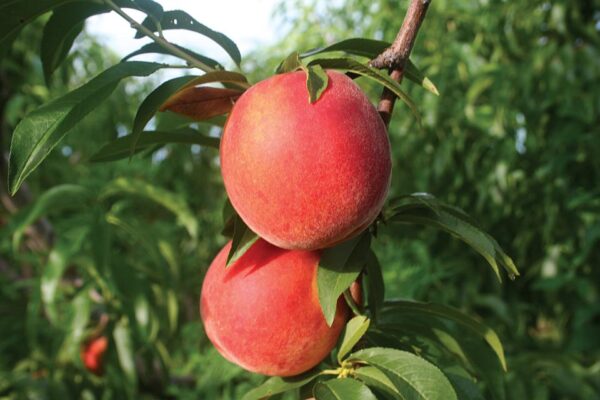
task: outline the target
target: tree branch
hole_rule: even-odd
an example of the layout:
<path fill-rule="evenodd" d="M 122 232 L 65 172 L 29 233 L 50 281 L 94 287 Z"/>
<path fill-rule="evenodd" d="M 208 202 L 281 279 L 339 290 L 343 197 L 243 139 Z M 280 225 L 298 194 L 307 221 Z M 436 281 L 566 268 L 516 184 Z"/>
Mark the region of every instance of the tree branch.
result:
<path fill-rule="evenodd" d="M 411 0 L 411 1 L 401 27 L 392 45 L 369 63 L 372 67 L 381 69 L 385 68 L 389 69 L 391 78 L 398 82 L 402 81 L 405 65 L 408 60 L 416 38 L 419 29 L 424 19 L 431 0 Z M 378 107 L 378 111 L 387 127 L 391 118 L 396 97 L 389 89 L 385 88 L 382 93 Z"/>

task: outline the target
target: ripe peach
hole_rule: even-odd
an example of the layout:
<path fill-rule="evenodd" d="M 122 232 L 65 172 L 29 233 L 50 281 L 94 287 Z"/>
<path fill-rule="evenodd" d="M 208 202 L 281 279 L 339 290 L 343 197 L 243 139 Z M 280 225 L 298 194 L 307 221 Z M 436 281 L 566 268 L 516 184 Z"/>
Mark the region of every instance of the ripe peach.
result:
<path fill-rule="evenodd" d="M 226 190 L 233 206 L 247 225 L 267 241 L 282 248 L 311 250 L 328 247 L 350 238 L 365 229 L 378 215 L 388 191 L 391 174 L 391 155 L 386 129 L 376 110 L 358 86 L 344 74 L 328 71 L 329 81 L 327 89 L 315 103 L 309 104 L 305 72 L 286 73 L 274 76 L 253 86 L 242 95 L 233 107 L 224 129 L 220 150 L 222 173 Z"/>
<path fill-rule="evenodd" d="M 337 312 L 332 326 L 328 327 L 321 310 L 318 298 L 316 276 L 319 252 L 313 251 L 291 251 L 278 248 L 260 238 L 243 256 L 226 269 L 226 258 L 232 243 L 227 244 L 214 259 L 204 279 L 200 301 L 200 310 L 206 333 L 219 352 L 228 360 L 248 370 L 268 375 L 289 376 L 301 373 L 317 365 L 333 348 L 349 315 L 349 309 L 342 298 L 338 301 Z"/>
<path fill-rule="evenodd" d="M 101 336 L 91 340 L 87 342 L 83 348 L 81 353 L 81 357 L 85 367 L 91 372 L 97 375 L 103 375 L 103 358 L 108 346 L 108 340 L 105 336 Z"/>

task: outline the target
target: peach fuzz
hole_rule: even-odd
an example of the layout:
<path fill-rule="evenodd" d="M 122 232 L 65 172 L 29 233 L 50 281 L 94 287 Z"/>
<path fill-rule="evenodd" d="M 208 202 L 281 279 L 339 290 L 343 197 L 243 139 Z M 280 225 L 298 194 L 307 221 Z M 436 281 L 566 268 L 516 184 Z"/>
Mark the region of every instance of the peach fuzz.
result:
<path fill-rule="evenodd" d="M 319 251 L 291 251 L 278 248 L 260 238 L 243 256 L 226 269 L 225 265 L 231 242 L 220 251 L 210 266 L 203 283 L 200 301 L 200 311 L 207 336 L 222 355 L 230 361 L 250 371 L 273 376 L 293 376 L 308 370 L 317 365 L 334 347 L 350 313 L 345 301 L 340 297 L 335 318 L 331 327 L 327 326 L 319 304 L 316 279 Z"/>
<path fill-rule="evenodd" d="M 220 150 L 222 173 L 226 190 L 233 206 L 246 224 L 268 242 L 282 248 L 312 250 L 329 247 L 350 238 L 365 229 L 376 218 L 382 207 L 388 191 L 391 174 L 391 160 L 390 147 L 385 126 L 376 110 L 358 86 L 344 74 L 328 70 L 329 81 L 327 89 L 315 103 L 309 104 L 305 71 L 276 75 L 253 86 L 245 92 L 235 104 L 225 125 Z"/>

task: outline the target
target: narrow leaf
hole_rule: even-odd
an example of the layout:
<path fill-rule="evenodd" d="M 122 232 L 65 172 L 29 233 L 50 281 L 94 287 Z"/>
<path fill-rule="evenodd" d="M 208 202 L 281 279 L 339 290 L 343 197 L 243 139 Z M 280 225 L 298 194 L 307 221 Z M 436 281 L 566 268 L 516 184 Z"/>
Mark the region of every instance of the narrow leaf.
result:
<path fill-rule="evenodd" d="M 37 167 L 68 132 L 75 125 L 109 96 L 123 78 L 131 76 L 146 76 L 163 67 L 163 64 L 140 62 L 128 62 L 118 64 L 110 68 L 79 88 L 39 108 L 28 115 L 19 123 L 13 133 L 9 161 L 9 185 L 10 193 L 14 195 L 26 177 Z"/>
<path fill-rule="evenodd" d="M 454 308 L 439 304 L 418 302 L 414 301 L 397 300 L 386 303 L 382 314 L 387 318 L 410 318 L 410 316 L 421 316 L 426 315 L 445 320 L 451 321 L 467 329 L 475 335 L 484 339 L 494 352 L 498 358 L 505 371 L 507 367 L 502 344 L 496 333 L 490 328 L 481 322 L 473 318 Z"/>
<path fill-rule="evenodd" d="M 160 21 L 162 30 L 179 29 L 183 29 L 195 32 L 209 38 L 221 46 L 234 61 L 239 66 L 241 62 L 241 55 L 237 46 L 232 40 L 222 33 L 214 31 L 196 20 L 187 13 L 180 10 L 165 11 Z M 159 29 L 158 28 L 152 18 L 146 18 L 142 23 L 142 25 L 155 32 Z M 135 38 L 139 38 L 144 35 L 138 31 Z"/>
<path fill-rule="evenodd" d="M 292 72 L 305 67 L 300 59 L 298 52 L 294 51 L 283 60 L 276 69 L 277 74 Z"/>
<path fill-rule="evenodd" d="M 370 366 L 365 366 L 357 369 L 355 372 L 355 376 L 369 386 L 376 388 L 390 395 L 395 399 L 404 400 L 400 393 L 388 376 L 378 368 Z"/>
<path fill-rule="evenodd" d="M 368 329 L 371 320 L 364 316 L 356 316 L 347 323 L 341 336 L 341 344 L 337 356 L 338 363 L 341 363 L 344 358 L 352 349 L 364 335 Z"/>
<path fill-rule="evenodd" d="M 105 198 L 117 194 L 130 194 L 146 198 L 159 204 L 172 212 L 178 217 L 178 221 L 184 226 L 192 238 L 196 238 L 198 233 L 198 226 L 196 218 L 188 206 L 184 198 L 175 193 L 166 190 L 137 179 L 118 178 L 106 186 L 101 194 L 101 198 Z"/>
<path fill-rule="evenodd" d="M 297 376 L 288 378 L 272 377 L 256 388 L 251 390 L 245 394 L 242 400 L 255 400 L 264 399 L 276 394 L 299 388 L 314 380 L 319 374 L 319 372 L 312 370 Z"/>
<path fill-rule="evenodd" d="M 448 379 L 439 368 L 422 358 L 408 352 L 386 348 L 369 348 L 351 354 L 348 359 L 363 362 L 378 368 L 387 375 L 404 398 L 424 400 L 457 400 L 456 394 Z"/>
<path fill-rule="evenodd" d="M 395 95 L 408 105 L 414 116 L 420 121 L 420 115 L 413 100 L 410 97 L 402 88 L 399 83 L 390 78 L 388 75 L 383 73 L 376 69 L 350 58 L 332 58 L 328 59 L 317 59 L 312 61 L 308 64 L 309 66 L 318 65 L 326 69 L 337 69 L 349 71 L 366 77 L 375 81 L 391 90 Z"/>
<path fill-rule="evenodd" d="M 69 209 L 85 207 L 86 201 L 92 196 L 88 189 L 82 186 L 70 184 L 64 184 L 49 189 L 40 195 L 32 205 L 22 210 L 11 219 L 11 223 L 8 228 L 13 231 L 13 251 L 17 252 L 22 238 L 26 228 L 43 216 L 53 212 Z"/>
<path fill-rule="evenodd" d="M 373 319 L 377 321 L 381 308 L 383 307 L 385 294 L 385 286 L 381 266 L 374 252 L 370 251 L 366 261 L 367 296 L 368 304 Z"/>
<path fill-rule="evenodd" d="M 311 104 L 316 102 L 320 97 L 326 89 L 328 85 L 328 77 L 325 71 L 318 65 L 316 65 L 307 67 L 307 87 L 309 94 L 309 101 Z"/>
<path fill-rule="evenodd" d="M 518 276 L 519 273 L 512 259 L 507 255 L 494 238 L 485 232 L 462 210 L 449 206 L 429 195 L 412 195 L 403 197 L 405 203 L 385 212 L 390 215 L 389 220 L 404 223 L 412 223 L 433 226 L 452 234 L 466 243 L 483 256 L 493 269 L 500 281 L 501 279 L 498 264 L 506 270 L 510 277 Z"/>
<path fill-rule="evenodd" d="M 215 137 L 209 137 L 191 128 L 184 128 L 172 132 L 150 131 L 143 131 L 136 146 L 136 153 L 157 145 L 162 145 L 174 143 L 183 144 L 197 144 L 215 149 L 219 148 L 220 139 Z M 104 146 L 89 159 L 93 162 L 102 162 L 119 160 L 130 156 L 130 153 L 133 136 L 128 135 L 116 139 Z"/>
<path fill-rule="evenodd" d="M 365 263 L 370 246 L 370 234 L 366 232 L 361 235 L 331 248 L 325 249 L 321 256 L 317 273 L 317 284 L 320 304 L 327 323 L 330 327 L 335 317 L 337 304 L 339 296 L 356 280 L 362 269 Z"/>
<path fill-rule="evenodd" d="M 386 49 L 391 46 L 391 43 L 377 40 L 361 38 L 350 38 L 325 47 L 311 50 L 300 55 L 300 59 L 313 56 L 320 54 L 339 51 L 354 55 L 365 57 L 371 59 L 376 57 Z M 413 62 L 409 59 L 405 67 L 404 76 L 408 79 L 420 85 L 427 90 L 439 96 L 437 88 L 429 78 L 424 75 Z"/>
<path fill-rule="evenodd" d="M 377 399 L 370 389 L 361 382 L 357 380 L 349 378 L 339 378 L 317 383 L 314 388 L 313 394 L 314 393 L 316 400 L 377 400 Z"/>
<path fill-rule="evenodd" d="M 154 42 L 146 44 L 137 50 L 125 56 L 121 61 L 126 61 L 136 56 L 150 53 L 170 55 L 171 56 L 175 56 L 168 50 L 163 47 L 157 43 Z M 211 58 L 202 55 L 192 51 L 184 47 L 173 44 L 171 44 L 180 50 L 190 56 L 195 58 L 210 67 L 214 69 L 223 70 L 225 69 L 220 63 Z"/>
<path fill-rule="evenodd" d="M 5 0 L 0 3 L 0 48 L 13 39 L 15 35 L 19 32 L 21 28 L 28 24 L 37 17 L 72 0 L 41 0 L 31 1 Z"/>
<path fill-rule="evenodd" d="M 134 352 L 130 328 L 128 319 L 124 317 L 119 320 L 114 328 L 113 335 L 117 352 L 118 360 L 128 382 L 130 387 L 135 387 L 137 376 L 135 367 Z"/>
<path fill-rule="evenodd" d="M 169 111 L 185 115 L 198 121 L 205 120 L 221 115 L 229 113 L 233 107 L 234 103 L 241 95 L 243 91 L 233 89 L 209 87 L 191 87 L 180 91 L 161 106 L 160 111 Z"/>
<path fill-rule="evenodd" d="M 232 241 L 232 245 L 228 255 L 226 267 L 228 267 L 240 258 L 259 238 L 259 236 L 251 230 L 237 214 L 234 223 L 234 231 Z"/>

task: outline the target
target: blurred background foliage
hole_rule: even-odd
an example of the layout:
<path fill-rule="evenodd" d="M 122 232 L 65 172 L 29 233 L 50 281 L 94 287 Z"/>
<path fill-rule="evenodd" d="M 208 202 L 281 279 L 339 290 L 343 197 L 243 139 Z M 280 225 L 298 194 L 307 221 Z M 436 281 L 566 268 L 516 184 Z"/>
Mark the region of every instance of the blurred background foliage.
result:
<path fill-rule="evenodd" d="M 451 305 L 481 318 L 498 332 L 507 350 L 509 371 L 504 382 L 508 399 L 600 399 L 600 27 L 600 5 L 594 1 L 543 1 L 435 0 L 419 35 L 412 59 L 436 84 L 441 94 L 438 98 L 412 85 L 406 85 L 424 117 L 421 126 L 399 102 L 389 128 L 394 158 L 392 195 L 425 191 L 470 213 L 512 255 L 523 276 L 500 285 L 481 257 L 462 243 L 431 229 L 391 226 L 383 230 L 374 246 L 384 268 L 388 298 L 409 298 Z M 26 185 L 14 199 L 6 194 L 6 157 L 0 162 L 0 399 L 123 398 L 123 392 L 137 398 L 236 399 L 263 379 L 224 362 L 203 334 L 197 303 L 203 274 L 225 238 L 219 235 L 224 194 L 215 150 L 194 145 L 169 145 L 120 162 L 95 164 L 87 161 L 103 144 L 129 131 L 138 104 L 158 81 L 129 80 L 100 108 L 86 118 L 28 179 Z M 273 22 L 289 21 L 291 28 L 275 46 L 246 56 L 242 69 L 255 81 L 267 77 L 291 50 L 303 51 L 351 37 L 393 40 L 408 2 L 387 0 L 282 1 Z M 23 116 L 41 104 L 79 85 L 119 60 L 85 33 L 78 38 L 76 47 L 48 86 L 44 81 L 38 49 L 43 25 L 41 20 L 22 31 L 0 64 L 0 146 L 5 157 L 13 128 Z M 100 331 L 111 337 L 104 378 L 85 372 L 79 357 L 81 342 Z M 379 89 L 357 80 L 375 101 Z M 178 119 L 164 117 L 155 124 L 174 127 Z M 219 130 L 199 126 L 214 136 Z"/>

